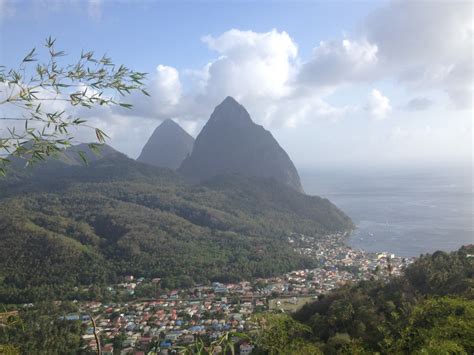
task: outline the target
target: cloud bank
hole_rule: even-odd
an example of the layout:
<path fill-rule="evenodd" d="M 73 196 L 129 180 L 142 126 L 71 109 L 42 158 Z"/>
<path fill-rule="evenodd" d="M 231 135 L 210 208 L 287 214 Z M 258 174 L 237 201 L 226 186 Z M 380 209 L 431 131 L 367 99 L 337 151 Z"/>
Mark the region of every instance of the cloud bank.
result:
<path fill-rule="evenodd" d="M 385 3 L 366 17 L 353 32 L 340 38 L 315 39 L 311 55 L 306 59 L 300 55 L 297 42 L 289 33 L 278 29 L 261 32 L 233 28 L 217 35 L 204 34 L 201 39 L 202 45 L 207 47 L 212 58 L 206 65 L 179 70 L 170 63 L 156 63 L 156 69 L 150 76 L 148 88 L 152 98 L 136 95 L 130 98 L 134 105 L 133 112 L 115 108 L 106 108 L 84 112 L 90 123 L 106 129 L 116 147 L 136 157 L 146 138 L 163 119 L 173 118 L 195 136 L 216 105 L 229 94 L 246 106 L 255 121 L 271 129 L 297 128 L 317 122 L 349 122 L 356 116 L 383 124 L 397 121 L 404 114 L 411 117 L 416 113 L 432 110 L 453 116 L 460 112 L 464 116 L 472 110 L 473 94 L 473 43 L 472 4 L 468 2 L 446 1 L 433 2 L 401 0 Z M 99 0 L 87 2 L 89 16 L 96 18 L 102 16 Z M 85 140 L 89 137 L 78 131 L 78 137 Z M 395 137 L 404 137 L 400 130 Z M 423 130 L 419 130 L 420 136 L 427 133 Z M 393 127 L 399 127 L 399 123 L 393 123 Z"/>
<path fill-rule="evenodd" d="M 422 110 L 437 104 L 429 98 L 419 99 L 420 93 L 436 90 L 443 93 L 453 109 L 472 109 L 473 76 L 472 53 L 473 26 L 471 22 L 471 5 L 467 2 L 425 2 L 398 1 L 388 3 L 369 15 L 350 38 L 324 40 L 314 47 L 311 57 L 306 60 L 298 55 L 298 44 L 288 33 L 274 29 L 268 32 L 245 31 L 232 29 L 217 36 L 205 35 L 201 40 L 216 57 L 202 68 L 191 68 L 181 73 L 175 68 L 162 64 L 158 65 L 150 84 L 153 100 L 146 102 L 137 98 L 140 115 L 160 120 L 171 117 L 183 121 L 201 121 L 207 118 L 215 105 L 227 95 L 232 95 L 246 106 L 258 122 L 272 127 L 293 126 L 319 119 L 339 119 L 355 111 L 367 112 L 369 116 L 376 118 L 387 118 L 392 110 L 389 94 L 382 95 L 380 91 L 367 89 L 368 102 L 357 105 L 336 106 L 330 103 L 330 98 L 344 88 L 360 85 L 372 86 L 381 81 L 393 81 L 413 96 L 406 108 L 412 110 Z M 185 89 L 181 79 L 183 74 L 190 83 L 190 89 Z"/>

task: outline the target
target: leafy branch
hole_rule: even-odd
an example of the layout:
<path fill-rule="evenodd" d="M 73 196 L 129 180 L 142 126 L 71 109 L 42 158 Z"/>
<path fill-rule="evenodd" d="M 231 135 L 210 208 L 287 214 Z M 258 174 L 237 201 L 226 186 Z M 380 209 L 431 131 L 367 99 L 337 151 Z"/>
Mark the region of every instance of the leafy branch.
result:
<path fill-rule="evenodd" d="M 97 57 L 93 51 L 82 51 L 78 60 L 73 64 L 62 64 L 67 53 L 56 49 L 55 40 L 50 37 L 43 43 L 47 58 L 42 62 L 38 61 L 39 52 L 34 47 L 24 58 L 17 69 L 8 69 L 4 66 L 0 66 L 0 123 L 7 122 L 6 128 L 0 129 L 0 175 L 5 175 L 7 165 L 10 161 L 9 156 L 15 156 L 25 159 L 28 165 L 59 153 L 73 142 L 72 128 L 83 127 L 94 130 L 98 144 L 103 144 L 108 136 L 100 129 L 87 124 L 87 120 L 74 113 L 81 107 L 89 109 L 99 106 L 118 106 L 129 109 L 133 106 L 121 99 L 135 91 L 149 96 L 144 84 L 146 73 L 134 71 L 123 65 L 115 65 L 108 56 Z M 19 129 L 18 122 L 23 122 L 23 126 Z"/>

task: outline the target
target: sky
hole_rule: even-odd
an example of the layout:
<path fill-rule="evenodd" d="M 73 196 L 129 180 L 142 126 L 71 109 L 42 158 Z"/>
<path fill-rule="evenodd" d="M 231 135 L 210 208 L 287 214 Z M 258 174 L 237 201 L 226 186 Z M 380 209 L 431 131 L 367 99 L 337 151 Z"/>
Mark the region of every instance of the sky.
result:
<path fill-rule="evenodd" d="M 137 157 L 146 141 L 163 119 L 172 118 L 196 137 L 215 107 L 229 94 L 246 107 L 254 121 L 268 128 L 300 169 L 349 166 L 368 167 L 472 166 L 473 115 L 473 6 L 471 1 L 257 1 L 162 1 L 50 0 L 22 1 L 0 0 L 0 64 L 15 68 L 32 47 L 40 47 L 47 36 L 57 38 L 57 47 L 67 52 L 73 62 L 83 49 L 107 54 L 117 63 L 122 63 L 135 70 L 149 72 L 147 86 L 152 98 L 134 95 L 128 99 L 135 107 L 130 111 L 110 107 L 79 112 L 91 123 L 105 130 L 112 146 L 133 158 Z M 77 140 L 89 141 L 93 139 L 87 132 L 77 132 Z"/>

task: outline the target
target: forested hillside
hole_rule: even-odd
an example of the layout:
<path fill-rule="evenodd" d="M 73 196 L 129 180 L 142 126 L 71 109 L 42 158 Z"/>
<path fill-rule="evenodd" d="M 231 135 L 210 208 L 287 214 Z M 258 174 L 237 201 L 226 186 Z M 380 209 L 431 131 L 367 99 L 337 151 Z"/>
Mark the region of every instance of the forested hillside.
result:
<path fill-rule="evenodd" d="M 342 287 L 320 297 L 318 301 L 305 306 L 290 318 L 281 317 L 277 322 L 273 321 L 263 334 L 259 345 L 262 350 L 286 353 L 285 349 L 297 348 L 296 353 L 306 353 L 304 349 L 313 349 L 308 353 L 343 354 L 474 354 L 474 246 L 468 246 L 449 254 L 440 251 L 433 254 L 420 257 L 416 262 L 408 267 L 404 276 L 393 278 L 389 282 L 379 281 L 368 281 Z M 280 350 L 273 347 L 283 338 L 283 345 Z"/>
<path fill-rule="evenodd" d="M 295 269 L 314 266 L 314 262 L 295 253 L 288 243 L 288 236 L 295 232 L 318 236 L 352 227 L 351 220 L 327 200 L 302 194 L 274 181 L 234 176 L 221 177 L 201 185 L 187 185 L 173 171 L 149 166 L 110 152 L 104 158 L 91 161 L 88 166 L 52 161 L 26 172 L 22 171 L 1 182 L 0 231 L 0 302 L 10 303 L 27 302 L 39 299 L 77 297 L 73 286 L 90 284 L 99 285 L 114 281 L 120 276 L 129 274 L 162 278 L 163 287 L 187 286 L 216 280 L 225 281 L 267 276 Z"/>

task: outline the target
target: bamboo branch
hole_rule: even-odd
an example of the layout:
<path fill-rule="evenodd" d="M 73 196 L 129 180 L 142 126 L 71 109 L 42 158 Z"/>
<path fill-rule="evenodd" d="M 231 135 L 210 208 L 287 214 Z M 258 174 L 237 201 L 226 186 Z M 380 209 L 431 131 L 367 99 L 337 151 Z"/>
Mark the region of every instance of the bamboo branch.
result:
<path fill-rule="evenodd" d="M 89 314 L 93 327 L 93 332 L 95 339 L 97 347 L 97 355 L 101 355 L 102 353 L 101 349 L 100 340 L 97 331 L 96 323 L 94 318 L 93 318 L 91 314 Z"/>

